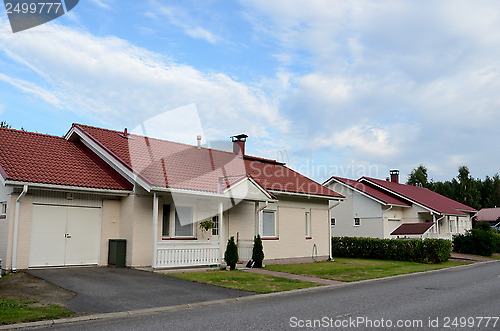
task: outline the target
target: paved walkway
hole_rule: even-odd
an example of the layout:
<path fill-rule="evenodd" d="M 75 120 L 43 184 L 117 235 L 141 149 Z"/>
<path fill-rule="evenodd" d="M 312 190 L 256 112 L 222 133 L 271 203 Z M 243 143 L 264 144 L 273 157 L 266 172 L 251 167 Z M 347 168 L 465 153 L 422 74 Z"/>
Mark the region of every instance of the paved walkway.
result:
<path fill-rule="evenodd" d="M 267 270 L 265 269 L 255 268 L 253 269 L 240 269 L 243 271 L 273 276 L 285 278 L 290 279 L 305 281 L 328 285 L 335 284 L 340 284 L 344 282 L 325 279 L 316 277 L 300 275 L 282 272 Z"/>
<path fill-rule="evenodd" d="M 451 254 L 451 259 L 454 260 L 464 260 L 474 262 L 481 262 L 492 261 L 497 260 L 492 258 L 482 256 L 474 255 L 464 254 L 453 252 Z"/>

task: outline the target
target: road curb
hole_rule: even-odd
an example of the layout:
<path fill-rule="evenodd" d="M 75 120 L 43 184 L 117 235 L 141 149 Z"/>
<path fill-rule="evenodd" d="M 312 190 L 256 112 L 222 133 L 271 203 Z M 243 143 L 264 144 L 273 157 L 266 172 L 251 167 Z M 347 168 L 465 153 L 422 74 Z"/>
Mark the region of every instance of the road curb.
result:
<path fill-rule="evenodd" d="M 294 295 L 304 293 L 324 291 L 336 288 L 341 288 L 374 282 L 382 281 L 399 278 L 415 276 L 430 273 L 448 271 L 458 269 L 475 267 L 485 264 L 500 262 L 500 260 L 494 260 L 492 261 L 485 261 L 439 269 L 413 273 L 385 277 L 338 284 L 324 285 L 313 287 L 273 293 L 259 294 L 241 297 L 215 300 L 172 306 L 168 306 L 151 308 L 129 311 L 106 313 L 80 316 L 60 319 L 21 323 L 0 326 L 0 330 L 10 330 L 57 325 L 81 322 L 122 318 L 166 312 L 171 312 L 186 309 L 190 309 L 234 302 L 243 302 L 252 300 L 256 300 L 264 298 Z"/>

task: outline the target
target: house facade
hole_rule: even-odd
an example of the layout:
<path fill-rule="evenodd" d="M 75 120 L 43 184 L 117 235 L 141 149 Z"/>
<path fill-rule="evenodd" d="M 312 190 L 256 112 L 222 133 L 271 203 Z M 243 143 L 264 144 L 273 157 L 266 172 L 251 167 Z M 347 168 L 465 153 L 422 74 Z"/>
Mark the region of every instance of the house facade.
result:
<path fill-rule="evenodd" d="M 109 239 L 127 239 L 126 265 L 133 267 L 177 267 L 221 264 L 228 237 L 234 236 L 239 246 L 240 260 L 250 260 L 254 235 L 261 234 L 263 241 L 266 263 L 293 259 L 310 258 L 314 251 L 319 258 L 327 259 L 330 255 L 329 205 L 334 201 L 343 201 L 343 196 L 296 172 L 277 161 L 245 155 L 245 135 L 233 137 L 233 153 L 150 138 L 145 136 L 74 124 L 64 138 L 0 128 L 0 257 L 3 261 L 3 269 L 12 270 L 39 267 L 83 265 L 107 265 Z M 202 229 L 199 222 L 211 220 L 214 228 Z"/>
<path fill-rule="evenodd" d="M 445 197 L 427 189 L 399 183 L 399 171 L 393 170 L 389 180 L 382 180 L 366 177 L 354 180 L 338 177 L 332 177 L 323 184 L 346 197 L 345 201 L 330 212 L 332 236 L 345 236 L 387 238 L 437 238 L 452 239 L 453 235 L 463 233 L 472 227 L 471 217 L 476 213 L 474 209 Z"/>

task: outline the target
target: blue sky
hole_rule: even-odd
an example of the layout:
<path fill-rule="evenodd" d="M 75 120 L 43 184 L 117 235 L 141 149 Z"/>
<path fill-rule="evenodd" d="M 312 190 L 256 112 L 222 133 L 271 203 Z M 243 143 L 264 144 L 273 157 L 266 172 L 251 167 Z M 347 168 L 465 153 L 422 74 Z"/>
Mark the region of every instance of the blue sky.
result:
<path fill-rule="evenodd" d="M 15 34 L 11 32 L 5 11 L 0 9 L 0 118 L 17 128 L 63 136 L 73 122 L 121 130 L 151 125 L 148 134 L 194 144 L 199 133 L 208 141 L 227 140 L 232 135 L 244 132 L 249 135 L 247 153 L 275 159 L 279 151 L 287 150 L 289 165 L 321 182 L 332 174 L 354 178 L 365 175 L 385 178 L 391 168 L 400 169 L 404 179 L 411 169 L 422 163 L 428 167 L 430 176 L 439 181 L 456 176 L 459 165 L 468 165 L 473 176 L 483 178 L 499 171 L 500 69 L 500 1 L 316 1 L 250 0 L 244 1 L 82 0 L 71 12 L 47 24 Z"/>

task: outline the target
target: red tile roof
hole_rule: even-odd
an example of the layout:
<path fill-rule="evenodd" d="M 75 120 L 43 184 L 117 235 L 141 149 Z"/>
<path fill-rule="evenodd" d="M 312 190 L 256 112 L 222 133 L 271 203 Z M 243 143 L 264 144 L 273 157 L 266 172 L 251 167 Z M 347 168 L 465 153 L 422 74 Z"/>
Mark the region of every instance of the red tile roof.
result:
<path fill-rule="evenodd" d="M 0 174 L 7 180 L 23 182 L 63 185 L 116 190 L 128 190 L 133 187 L 80 143 L 69 142 L 63 138 L 49 135 L 0 128 Z"/>
<path fill-rule="evenodd" d="M 331 178 L 348 186 L 364 193 L 388 205 L 405 206 L 411 206 L 411 204 L 404 200 L 392 195 L 390 195 L 378 189 L 373 187 L 367 183 L 362 183 L 358 181 L 335 176 Z"/>
<path fill-rule="evenodd" d="M 434 224 L 434 222 L 428 222 L 424 223 L 404 223 L 391 233 L 391 235 L 421 235 L 426 233 Z"/>
<path fill-rule="evenodd" d="M 478 213 L 475 218 L 476 221 L 500 221 L 500 208 L 482 208 Z"/>
<path fill-rule="evenodd" d="M 271 190 L 342 198 L 341 195 L 304 176 L 276 161 L 249 156 L 241 157 L 229 152 L 205 148 L 198 148 L 194 146 L 132 134 L 125 138 L 122 132 L 82 125 L 74 123 L 74 126 L 96 142 L 124 165 L 138 174 L 153 186 L 212 192 L 218 192 L 221 183 L 223 187 L 236 178 L 249 175 L 261 186 L 267 190 Z M 224 178 L 233 178 L 225 181 Z"/>
<path fill-rule="evenodd" d="M 472 212 L 476 212 L 476 210 L 470 207 L 448 198 L 430 190 L 425 188 L 415 186 L 396 183 L 388 181 L 366 177 L 362 177 L 359 181 L 365 183 L 371 183 L 379 187 L 387 192 L 393 193 L 401 196 L 413 202 L 420 204 L 441 214 L 460 215 L 467 215 L 462 211 Z"/>

